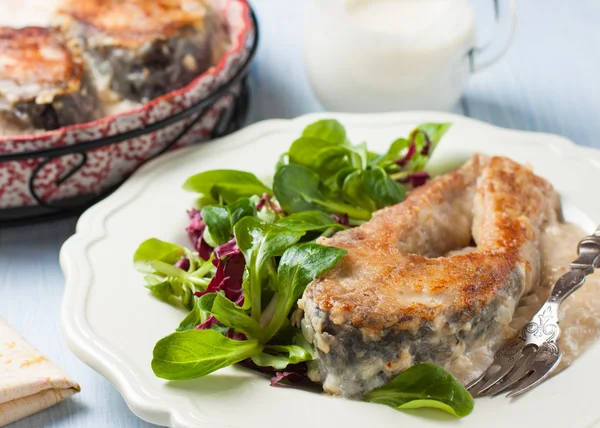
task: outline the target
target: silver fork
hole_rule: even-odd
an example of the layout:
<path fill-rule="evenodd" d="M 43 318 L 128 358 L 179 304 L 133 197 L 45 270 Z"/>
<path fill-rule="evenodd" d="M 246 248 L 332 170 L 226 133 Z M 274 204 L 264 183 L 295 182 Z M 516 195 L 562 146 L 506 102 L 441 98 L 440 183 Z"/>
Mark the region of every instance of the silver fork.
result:
<path fill-rule="evenodd" d="M 496 352 L 494 360 L 490 366 L 479 378 L 468 384 L 467 388 L 474 397 L 485 396 L 493 396 L 508 392 L 507 397 L 515 397 L 530 390 L 545 380 L 556 367 L 560 361 L 562 354 L 557 342 L 560 333 L 558 311 L 561 302 L 584 284 L 586 275 L 593 273 L 594 269 L 600 267 L 600 226 L 593 234 L 581 240 L 578 246 L 578 257 L 570 266 L 571 270 L 559 278 L 552 291 L 551 295 L 529 323 L 524 326 L 517 337 L 507 342 Z"/>

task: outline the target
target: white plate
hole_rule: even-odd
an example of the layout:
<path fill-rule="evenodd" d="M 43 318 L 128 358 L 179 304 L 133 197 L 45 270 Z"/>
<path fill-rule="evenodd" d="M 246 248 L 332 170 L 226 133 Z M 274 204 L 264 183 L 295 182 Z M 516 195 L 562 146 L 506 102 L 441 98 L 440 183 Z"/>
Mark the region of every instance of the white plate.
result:
<path fill-rule="evenodd" d="M 304 428 L 312 426 L 342 427 L 437 427 L 450 424 L 465 427 L 583 427 L 600 426 L 600 409 L 597 404 L 597 386 L 600 379 L 600 343 L 583 355 L 572 367 L 523 397 L 512 401 L 502 398 L 477 400 L 473 415 L 458 421 L 439 412 L 409 413 L 398 412 L 384 406 L 346 400 L 300 390 L 270 387 L 264 377 L 236 368 L 228 368 L 199 380 L 168 383 L 155 377 L 150 368 L 153 345 L 161 338 L 174 330 L 185 314 L 153 298 L 143 286 L 143 278 L 132 268 L 132 256 L 139 243 L 152 236 L 186 244 L 186 211 L 193 203 L 194 195 L 180 189 L 187 176 L 204 170 L 222 168 L 250 170 L 260 176 L 270 176 L 278 157 L 300 133 L 305 125 L 321 118 L 335 116 L 346 126 L 353 142 L 367 140 L 373 149 L 382 150 L 397 137 L 406 135 L 418 123 L 429 121 L 450 121 L 455 123 L 432 158 L 431 170 L 446 170 L 476 151 L 509 156 L 515 160 L 533 165 L 535 172 L 549 179 L 563 196 L 567 219 L 578 223 L 590 233 L 600 220 L 600 202 L 594 189 L 600 181 L 600 152 L 576 146 L 567 140 L 556 136 L 505 130 L 459 116 L 434 113 L 404 113 L 379 115 L 308 115 L 291 121 L 277 120 L 262 122 L 221 140 L 174 152 L 146 165 L 113 194 L 87 211 L 79 220 L 76 234 L 64 244 L 59 258 L 67 281 L 62 311 L 62 326 L 68 346 L 78 357 L 112 382 L 136 415 L 150 422 L 177 427 L 275 427 Z"/>

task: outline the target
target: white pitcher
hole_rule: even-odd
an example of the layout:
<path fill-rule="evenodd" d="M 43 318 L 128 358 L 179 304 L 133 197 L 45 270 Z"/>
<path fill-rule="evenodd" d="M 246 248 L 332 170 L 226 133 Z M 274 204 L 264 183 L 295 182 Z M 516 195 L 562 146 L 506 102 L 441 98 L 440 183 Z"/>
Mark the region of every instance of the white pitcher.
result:
<path fill-rule="evenodd" d="M 311 84 L 322 104 L 327 110 L 353 112 L 379 112 L 399 110 L 449 110 L 457 103 L 471 72 L 480 70 L 490 65 L 502 56 L 512 40 L 516 22 L 515 0 L 494 0 L 499 23 L 508 29 L 502 40 L 494 40 L 487 48 L 479 49 L 475 46 L 475 14 L 470 0 L 311 0 L 305 19 L 305 63 Z"/>

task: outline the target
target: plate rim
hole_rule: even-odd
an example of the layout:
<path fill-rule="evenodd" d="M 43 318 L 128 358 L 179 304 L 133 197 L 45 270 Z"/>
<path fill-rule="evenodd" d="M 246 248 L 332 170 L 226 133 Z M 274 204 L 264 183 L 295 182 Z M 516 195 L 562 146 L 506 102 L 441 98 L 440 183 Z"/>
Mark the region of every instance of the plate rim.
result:
<path fill-rule="evenodd" d="M 323 112 L 304 115 L 291 119 L 272 119 L 258 122 L 227 136 L 205 143 L 201 146 L 184 148 L 164 155 L 146 164 L 138 170 L 116 191 L 84 212 L 78 220 L 75 233 L 61 247 L 59 260 L 65 279 L 65 283 L 60 318 L 62 335 L 68 347 L 78 358 L 112 383 L 119 392 L 130 409 L 136 416 L 150 423 L 175 427 L 191 427 L 190 418 L 184 416 L 180 406 L 172 406 L 176 402 L 195 407 L 187 397 L 172 398 L 167 403 L 144 389 L 135 380 L 135 374 L 123 365 L 95 335 L 85 316 L 84 303 L 91 285 L 92 273 L 87 254 L 88 248 L 107 234 L 105 222 L 110 215 L 131 202 L 143 191 L 155 168 L 174 159 L 181 157 L 194 150 L 223 149 L 241 142 L 250 142 L 269 132 L 280 131 L 325 118 L 336 118 L 350 128 L 400 124 L 408 122 L 444 121 L 461 122 L 499 132 L 528 144 L 545 144 L 562 156 L 568 152 L 568 157 L 586 157 L 600 167 L 600 150 L 578 145 L 566 138 L 555 134 L 507 129 L 478 120 L 450 113 L 423 111 L 373 114 L 356 114 Z M 218 421 L 204 414 L 202 421 L 208 425 Z M 227 425 L 226 421 L 220 420 L 221 427 Z"/>

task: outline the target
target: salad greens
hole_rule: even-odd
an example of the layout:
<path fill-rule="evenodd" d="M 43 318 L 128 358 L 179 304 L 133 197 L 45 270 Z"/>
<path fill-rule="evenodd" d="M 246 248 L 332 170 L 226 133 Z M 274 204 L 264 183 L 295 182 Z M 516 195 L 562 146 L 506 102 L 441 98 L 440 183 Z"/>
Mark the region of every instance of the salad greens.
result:
<path fill-rule="evenodd" d="M 146 274 L 147 287 L 155 297 L 174 305 L 191 307 L 193 303 L 192 298 L 194 292 L 205 288 L 210 281 L 204 277 L 214 270 L 212 264 L 196 257 L 190 250 L 178 245 L 152 238 L 143 242 L 138 248 L 134 255 L 134 267 L 139 271 Z M 179 260 L 186 260 L 185 264 Z M 182 259 L 185 255 L 188 258 Z"/>
<path fill-rule="evenodd" d="M 237 244 L 245 258 L 248 271 L 248 276 L 243 288 L 247 297 L 245 309 L 250 308 L 252 316 L 257 322 L 261 321 L 262 304 L 261 299 L 263 292 L 263 281 L 267 282 L 270 288 L 266 290 L 268 292 L 276 288 L 274 273 L 273 258 L 282 255 L 285 250 L 295 244 L 303 236 L 305 232 L 298 232 L 263 222 L 255 218 L 246 218 L 236 224 L 234 234 Z"/>
<path fill-rule="evenodd" d="M 359 224 L 369 219 L 372 213 L 376 210 L 403 200 L 406 194 L 405 187 L 400 183 L 410 183 L 415 173 L 417 177 L 427 177 L 422 171 L 426 163 L 439 141 L 449 128 L 450 124 L 423 124 L 412 131 L 408 139 L 401 138 L 395 141 L 385 155 L 378 155 L 367 150 L 366 143 L 351 145 L 342 126 L 336 120 L 322 120 L 306 128 L 302 137 L 293 142 L 287 154 L 280 159 L 273 181 L 273 192 L 284 210 L 291 213 L 312 209 L 320 210 L 339 215 L 348 214 L 350 224 Z"/>
<path fill-rule="evenodd" d="M 356 225 L 368 220 L 374 211 L 388 205 L 402 201 L 406 193 L 404 185 L 415 186 L 424 183 L 428 177 L 423 169 L 440 140 L 450 127 L 449 123 L 426 123 L 415 128 L 407 138 L 400 138 L 393 142 L 387 153 L 381 155 L 367 151 L 366 142 L 354 145 L 347 139 L 345 129 L 337 120 L 322 120 L 306 127 L 302 136 L 293 142 L 288 151 L 282 155 L 277 165 L 272 190 L 251 173 L 229 170 L 218 170 L 205 172 L 189 177 L 183 188 L 200 194 L 200 203 L 234 203 L 238 198 L 264 194 L 274 196 L 283 210 L 289 214 L 312 210 L 318 210 L 337 215 L 349 215 L 349 224 Z"/>
<path fill-rule="evenodd" d="M 385 385 L 368 392 L 364 397 L 365 401 L 383 404 L 399 409 L 413 409 L 423 407 L 431 407 L 440 409 L 459 417 L 467 416 L 473 410 L 474 401 L 471 395 L 455 377 L 437 365 L 430 363 L 423 363 L 411 367 L 398 375 Z"/>
<path fill-rule="evenodd" d="M 275 222 L 276 225 L 286 228 L 290 230 L 307 232 L 310 231 L 319 231 L 328 236 L 336 231 L 345 229 L 346 227 L 338 222 L 331 216 L 321 211 L 304 211 L 283 217 Z"/>
<path fill-rule="evenodd" d="M 248 198 L 241 198 L 230 205 L 207 205 L 202 208 L 201 214 L 207 226 L 205 233 L 210 235 L 210 240 L 216 244 L 216 246 L 226 243 L 230 240 L 234 225 L 243 217 L 252 217 L 256 215 L 256 204 Z"/>
<path fill-rule="evenodd" d="M 263 184 L 257 177 L 250 173 L 236 170 L 212 170 L 195 175 L 189 178 L 183 185 L 183 189 L 201 194 L 204 197 L 203 202 L 207 204 L 209 203 L 230 204 L 236 202 L 239 198 L 252 196 L 270 192 L 270 189 Z"/>
<path fill-rule="evenodd" d="M 309 283 L 335 265 L 347 254 L 347 250 L 310 243 L 306 243 L 289 247 L 283 254 L 278 266 L 275 290 L 277 297 L 275 309 L 273 315 L 266 325 L 263 339 L 269 341 L 285 324 L 289 314 Z"/>
<path fill-rule="evenodd" d="M 156 345 L 153 352 L 152 368 L 155 374 L 159 377 L 172 380 L 185 380 L 204 376 L 214 371 L 244 360 L 261 351 L 262 345 L 256 340 L 237 340 L 231 339 L 214 330 L 188 330 L 181 332 L 176 332 L 160 340 Z"/>
<path fill-rule="evenodd" d="M 274 176 L 274 191 L 278 201 L 284 210 L 291 213 L 300 212 L 308 210 L 320 210 L 332 213 L 341 214 L 347 214 L 352 218 L 360 222 L 370 219 L 371 212 L 355 204 L 339 202 L 339 200 L 336 196 L 320 179 L 318 174 L 309 168 L 300 165 L 292 164 L 281 166 Z"/>
<path fill-rule="evenodd" d="M 314 137 L 332 143 L 344 143 L 347 141 L 346 136 L 346 131 L 343 125 L 338 122 L 339 121 L 329 119 L 331 120 L 321 120 L 307 126 L 304 130 L 302 134 L 303 137 Z"/>
<path fill-rule="evenodd" d="M 174 333 L 160 340 L 154 348 L 152 368 L 157 377 L 172 380 L 197 378 L 236 363 L 273 374 L 272 384 L 307 380 L 307 364 L 315 359 L 315 351 L 303 336 L 299 323 L 301 313 L 296 303 L 310 282 L 338 264 L 348 252 L 342 249 L 317 244 L 315 240 L 369 220 L 374 211 L 403 200 L 408 189 L 423 184 L 429 177 L 423 168 L 450 124 L 424 123 L 412 131 L 408 137 L 395 140 L 384 155 L 370 152 L 364 142 L 355 145 L 350 142 L 343 126 L 335 120 L 321 120 L 306 127 L 301 135 L 280 158 L 270 188 L 252 173 L 225 169 L 204 172 L 190 177 L 183 185 L 184 189 L 198 194 L 197 208 L 189 211 L 190 222 L 187 229 L 193 249 L 151 238 L 142 243 L 134 255 L 134 267 L 145 275 L 146 286 L 156 298 L 189 311 Z M 387 384 L 368 393 L 363 399 L 400 408 L 435 407 L 458 416 L 466 416 L 473 407 L 472 398 L 457 380 L 440 367 L 433 364 L 420 364 L 401 373 Z"/>

